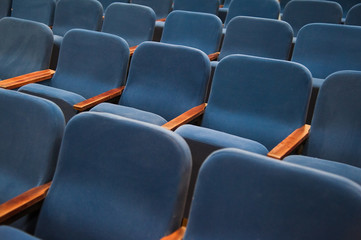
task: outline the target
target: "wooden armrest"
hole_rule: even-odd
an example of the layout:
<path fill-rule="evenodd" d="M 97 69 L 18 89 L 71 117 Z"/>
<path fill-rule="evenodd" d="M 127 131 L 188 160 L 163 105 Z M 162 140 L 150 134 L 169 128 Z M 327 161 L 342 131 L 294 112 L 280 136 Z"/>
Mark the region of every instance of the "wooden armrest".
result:
<path fill-rule="evenodd" d="M 223 5 L 219 5 L 219 8 L 223 8 L 225 6 Z"/>
<path fill-rule="evenodd" d="M 181 227 L 171 234 L 160 239 L 163 240 L 182 240 L 184 236 L 186 229 L 185 227 Z"/>
<path fill-rule="evenodd" d="M 30 207 L 43 200 L 46 196 L 51 184 L 51 182 L 45 184 L 31 189 L 19 195 L 4 203 L 0 205 L 0 223 L 2 223 L 7 220 Z"/>
<path fill-rule="evenodd" d="M 7 79 L 0 81 L 0 87 L 3 88 L 8 89 L 12 89 L 20 87 L 27 84 L 32 83 L 38 82 L 52 78 L 55 72 L 54 70 L 48 69 L 46 70 L 38 71 L 30 73 L 15 77 Z"/>
<path fill-rule="evenodd" d="M 106 101 L 113 98 L 121 95 L 124 89 L 124 86 L 120 86 L 122 87 L 112 89 L 110 90 L 93 97 L 73 105 L 73 108 L 79 111 L 83 111 L 92 107 L 98 104 Z"/>
<path fill-rule="evenodd" d="M 137 47 L 137 45 L 135 46 L 133 46 L 129 48 L 130 52 L 130 56 L 132 56 L 134 52 Z"/>
<path fill-rule="evenodd" d="M 205 103 L 202 104 L 197 106 L 196 106 L 177 117 L 168 122 L 161 126 L 163 127 L 173 131 L 174 130 L 180 126 L 187 123 L 191 121 L 202 114 L 203 114 L 207 104 Z"/>
<path fill-rule="evenodd" d="M 166 18 L 162 18 L 155 21 L 164 22 L 166 21 Z"/>
<path fill-rule="evenodd" d="M 293 132 L 285 139 L 281 142 L 268 153 L 267 156 L 277 159 L 281 160 L 291 152 L 298 146 L 307 138 L 308 138 L 311 125 L 306 124 L 305 125 L 297 129 Z"/>
<path fill-rule="evenodd" d="M 221 52 L 216 52 L 214 53 L 208 55 L 208 56 L 211 62 L 212 61 L 213 61 L 217 59 L 220 53 Z"/>

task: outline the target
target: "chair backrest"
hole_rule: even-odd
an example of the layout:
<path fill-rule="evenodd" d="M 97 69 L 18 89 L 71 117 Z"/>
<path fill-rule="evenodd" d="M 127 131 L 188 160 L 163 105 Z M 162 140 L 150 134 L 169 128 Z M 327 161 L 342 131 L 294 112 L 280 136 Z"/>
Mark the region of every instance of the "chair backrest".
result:
<path fill-rule="evenodd" d="M 281 240 L 298 239 L 328 239 L 332 240 L 343 239 L 357 240 L 361 238 L 361 190 L 360 186 L 345 178 L 332 174 L 288 163 L 273 160 L 260 155 L 236 149 L 226 149 L 215 152 L 205 161 L 199 173 L 186 232 L 184 240 L 195 239 L 277 239 Z"/>
<path fill-rule="evenodd" d="M 208 13 L 217 15 L 219 7 L 219 0 L 196 0 L 198 1 L 190 0 L 174 0 L 174 4 L 173 9 L 175 10 L 179 10 L 190 11 Z"/>
<path fill-rule="evenodd" d="M 260 17 L 265 18 L 278 19 L 280 11 L 280 6 L 278 1 L 276 0 L 232 0 L 232 1 L 229 7 L 225 22 L 225 26 L 227 26 L 231 19 L 237 16 L 245 16 Z"/>
<path fill-rule="evenodd" d="M 212 14 L 195 12 L 183 11 L 176 10 L 170 13 L 166 20 L 162 35 L 161 42 L 174 44 L 187 46 L 197 48 L 201 50 L 207 54 L 210 54 L 218 51 L 220 45 L 222 34 L 222 22 L 216 15 Z"/>
<path fill-rule="evenodd" d="M 96 0 L 59 0 L 56 6 L 54 18 L 53 32 L 55 35 L 64 36 L 67 31 L 74 28 L 78 28 L 90 30 L 100 30 L 101 26 L 102 19 L 103 13 L 103 8 L 100 2 Z"/>
<path fill-rule="evenodd" d="M 154 11 L 156 15 L 156 19 L 159 19 L 166 18 L 170 11 L 172 10 L 173 0 L 132 0 L 132 3 L 146 6 L 151 7 Z"/>
<path fill-rule="evenodd" d="M 202 126 L 257 141 L 263 144 L 269 151 L 296 129 L 302 126 L 305 122 L 305 118 L 311 89 L 312 81 L 310 72 L 302 65 L 282 60 L 263 58 L 244 55 L 230 55 L 220 61 L 215 71 L 207 107 L 203 116 Z"/>
<path fill-rule="evenodd" d="M 21 19 L 4 17 L 0 21 L 0 31 L 2 36 L 0 42 L 0 80 L 2 80 L 24 74 L 49 68 L 50 59 L 53 43 L 53 35 L 49 27 L 48 27 L 43 24 L 31 21 Z"/>
<path fill-rule="evenodd" d="M 359 3 L 352 7 L 347 14 L 345 21 L 345 24 L 348 25 L 356 25 L 361 26 L 361 3 Z"/>
<path fill-rule="evenodd" d="M 361 134 L 361 72 L 357 71 L 340 71 L 329 76 L 321 87 L 317 100 L 312 122 L 310 136 L 304 151 L 305 155 L 346 163 L 354 166 L 361 167 L 361 148 L 360 150 Z"/>
<path fill-rule="evenodd" d="M 184 140 L 177 134 L 157 126 L 108 114 L 94 113 L 81 113 L 71 119 L 66 128 L 64 138 L 60 152 L 59 161 L 52 185 L 42 207 L 35 235 L 45 239 L 148 239 L 158 239 L 178 228 L 180 224 L 190 177 L 191 163 L 190 151 Z"/>
<path fill-rule="evenodd" d="M 105 16 L 102 29 L 102 32 L 105 32 L 117 35 L 121 37 L 126 40 L 129 46 L 134 46 L 139 44 L 144 41 L 148 41 L 152 40 L 155 25 L 156 17 L 154 11 L 149 7 L 134 4 L 120 3 L 113 3 L 106 9 Z"/>
<path fill-rule="evenodd" d="M 125 83 L 125 79 L 129 58 L 129 47 L 125 40 L 115 35 L 87 30 L 77 29 L 69 31 L 65 36 L 62 43 L 60 51 L 58 65 L 55 74 L 50 83 L 51 86 L 76 93 L 86 98 L 89 98 L 109 90 L 120 86 Z"/>
<path fill-rule="evenodd" d="M 0 123 L 2 127 L 0 134 L 0 204 L 32 188 L 45 183 L 52 179 L 57 161 L 58 154 L 65 126 L 64 116 L 60 108 L 53 103 L 44 99 L 14 91 L 0 89 Z"/>
<path fill-rule="evenodd" d="M 56 1 L 54 0 L 13 0 L 12 7 L 12 11 L 11 16 L 14 17 L 26 19 L 43 23 L 49 26 L 52 26 L 53 24 Z"/>
<path fill-rule="evenodd" d="M 332 23 L 337 24 L 341 23 L 342 15 L 343 14 L 341 5 L 336 2 L 331 1 L 317 0 L 293 0 L 287 4 L 285 8 L 282 16 L 282 20 L 288 22 L 292 27 L 294 31 L 294 35 L 297 36 L 299 30 L 305 25 L 312 23 Z"/>
<path fill-rule="evenodd" d="M 343 12 L 343 17 L 346 17 L 347 14 L 350 9 L 357 4 L 361 3 L 360 2 L 359 0 L 333 0 L 331 1 L 335 1 L 337 2 L 342 6 Z"/>
<path fill-rule="evenodd" d="M 342 70 L 361 70 L 361 28 L 354 26 L 348 26 L 337 24 L 314 23 L 304 26 L 299 32 L 292 56 L 292 61 L 300 63 L 307 67 L 315 78 L 325 78 L 332 73 Z"/>
<path fill-rule="evenodd" d="M 291 26 L 285 22 L 272 19 L 249 17 L 243 17 L 239 16 L 232 19 L 228 25 L 218 60 L 219 60 L 231 54 L 244 54 L 270 58 L 288 60 L 290 56 L 293 34 Z"/>
<path fill-rule="evenodd" d="M 134 53 L 130 66 L 126 87 L 120 99 L 119 104 L 154 113 L 159 115 L 168 121 L 190 109 L 204 102 L 205 96 L 210 74 L 210 62 L 208 58 L 202 51 L 188 47 L 154 42 L 145 42 L 138 46 Z"/>
<path fill-rule="evenodd" d="M 102 4 L 104 11 L 109 7 L 107 6 L 111 5 L 113 3 L 129 3 L 129 0 L 97 0 Z"/>
<path fill-rule="evenodd" d="M 288 2 L 292 1 L 290 0 L 281 0 L 279 1 L 280 3 L 281 11 L 283 11 Z"/>
<path fill-rule="evenodd" d="M 11 12 L 12 0 L 3 0 L 1 1 L 0 2 L 0 18 L 4 17 L 9 16 Z"/>

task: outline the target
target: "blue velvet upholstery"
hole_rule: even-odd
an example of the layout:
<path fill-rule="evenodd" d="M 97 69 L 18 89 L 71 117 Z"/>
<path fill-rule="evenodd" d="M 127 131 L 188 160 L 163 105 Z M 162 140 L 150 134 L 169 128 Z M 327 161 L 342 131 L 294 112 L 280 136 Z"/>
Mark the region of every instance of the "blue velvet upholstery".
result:
<path fill-rule="evenodd" d="M 156 19 L 159 19 L 166 18 L 170 11 L 171 11 L 173 2 L 172 0 L 132 0 L 132 3 L 146 6 L 151 7 L 154 11 L 156 15 Z"/>
<path fill-rule="evenodd" d="M 154 12 L 151 8 L 144 6 L 134 4 L 120 3 L 113 3 L 106 9 L 105 16 L 103 24 L 102 31 L 103 32 L 114 34 L 119 36 L 126 40 L 129 46 L 134 46 L 139 44 L 144 41 L 148 41 L 152 40 L 155 25 L 156 17 Z"/>
<path fill-rule="evenodd" d="M 129 73 L 125 89 L 120 99 L 119 104 L 123 106 L 112 105 L 115 110 L 111 112 L 121 114 L 127 109 L 124 107 L 134 108 L 156 114 L 168 121 L 176 117 L 190 109 L 203 103 L 205 99 L 206 89 L 208 84 L 210 71 L 210 63 L 208 58 L 202 51 L 192 48 L 182 46 L 153 42 L 144 42 L 138 46 L 134 53 L 130 66 Z M 104 107 L 104 104 L 100 104 L 91 110 L 102 112 L 107 112 L 109 107 Z M 133 114 L 142 114 L 142 112 L 138 112 L 132 111 Z M 135 119 L 143 118 L 145 116 L 140 116 Z M 152 117 L 149 122 L 154 122 Z"/>
<path fill-rule="evenodd" d="M 219 50 L 222 34 L 222 22 L 216 15 L 205 13 L 192 12 L 176 10 L 170 13 L 166 20 L 162 35 L 161 42 L 182 45 L 197 48 L 208 54 L 216 52 Z"/>
<path fill-rule="evenodd" d="M 120 86 L 124 84 L 128 64 L 129 54 L 129 48 L 127 43 L 120 37 L 110 34 L 78 29 L 75 29 L 68 32 L 65 36 L 62 45 L 59 58 L 59 63 L 55 74 L 48 86 L 37 84 L 31 84 L 23 86 L 18 90 L 20 91 L 36 95 L 50 99 L 57 103 L 62 109 L 65 115 L 67 122 L 76 112 L 72 106 L 79 102 L 107 91 Z"/>
<path fill-rule="evenodd" d="M 271 19 L 238 16 L 240 17 L 235 17 L 229 22 L 218 60 L 219 60 L 231 54 L 244 54 L 270 58 L 288 60 L 290 56 L 293 34 L 291 26 L 285 22 Z"/>
<path fill-rule="evenodd" d="M 227 26 L 231 19 L 237 16 L 245 16 L 260 17 L 265 18 L 278 19 L 280 11 L 280 6 L 278 1 L 276 0 L 251 0 L 253 1 L 245 0 L 233 0 L 230 5 L 228 11 L 225 22 L 225 26 Z"/>
<path fill-rule="evenodd" d="M 53 25 L 55 7 L 56 3 L 55 0 L 30 0 L 32 1 L 26 0 L 13 0 L 12 7 L 12 12 L 11 16 L 14 17 L 26 19 L 35 21 L 43 23 L 49 26 Z"/>
<path fill-rule="evenodd" d="M 12 0 L 1 0 L 0 3 L 0 18 L 2 18 L 10 15 L 11 12 Z"/>
<path fill-rule="evenodd" d="M 350 9 L 357 4 L 361 3 L 360 2 L 359 0 L 331 0 L 337 2 L 342 6 L 343 12 L 343 17 L 346 17 L 347 14 Z"/>
<path fill-rule="evenodd" d="M 77 114 L 67 125 L 59 157 L 58 164 L 52 185 L 42 207 L 39 218 L 35 235 L 43 239 L 159 239 L 177 229 L 180 225 L 191 168 L 191 158 L 188 146 L 177 134 L 160 127 L 108 114 L 92 113 Z"/>
<path fill-rule="evenodd" d="M 342 15 L 343 14 L 341 5 L 336 2 L 331 1 L 317 0 L 293 0 L 287 4 L 285 8 L 282 16 L 282 20 L 288 22 L 292 26 L 295 36 L 297 36 L 299 30 L 305 25 L 312 23 L 332 23 L 337 24 L 341 23 Z"/>
<path fill-rule="evenodd" d="M 173 9 L 176 10 L 180 10 L 198 12 L 208 13 L 217 15 L 219 7 L 219 0 L 196 0 L 198 1 L 190 0 L 174 0 L 174 4 Z"/>
<path fill-rule="evenodd" d="M 0 123 L 1 127 L 0 138 L 0 204 L 1 204 L 32 188 L 48 182 L 52 179 L 57 161 L 58 154 L 65 126 L 64 117 L 60 109 L 53 103 L 47 100 L 14 91 L 0 89 Z M 29 227 L 28 222 L 23 219 L 15 223 L 18 227 L 25 228 Z"/>
<path fill-rule="evenodd" d="M 345 24 L 350 25 L 356 25 L 361 26 L 361 3 L 359 3 L 352 7 L 347 14 L 345 22 Z"/>
<path fill-rule="evenodd" d="M 322 239 L 335 240 L 342 239 L 355 240 L 361 238 L 361 190 L 360 186 L 345 178 L 332 174 L 303 167 L 297 165 L 273 160 L 256 154 L 234 149 L 219 150 L 208 158 L 202 167 L 197 182 L 195 194 L 184 240 L 195 239 L 202 240 L 210 239 L 214 240 L 235 239 L 276 239 L 280 240 L 301 239 Z"/>
<path fill-rule="evenodd" d="M 119 3 L 117 2 L 125 3 L 129 3 L 129 0 L 97 0 L 102 4 L 104 11 L 109 7 L 107 6 L 111 5 L 113 3 Z"/>
<path fill-rule="evenodd" d="M 12 227 L 4 225 L 0 226 L 0 239 L 5 240 L 30 240 L 37 239 L 37 238 L 27 234 L 23 232 L 22 231 Z"/>
<path fill-rule="evenodd" d="M 21 19 L 4 17 L 0 21 L 0 31 L 1 35 L 0 46 L 0 80 L 2 80 L 24 74 L 49 68 L 50 55 L 53 43 L 53 36 L 51 30 L 43 24 Z"/>

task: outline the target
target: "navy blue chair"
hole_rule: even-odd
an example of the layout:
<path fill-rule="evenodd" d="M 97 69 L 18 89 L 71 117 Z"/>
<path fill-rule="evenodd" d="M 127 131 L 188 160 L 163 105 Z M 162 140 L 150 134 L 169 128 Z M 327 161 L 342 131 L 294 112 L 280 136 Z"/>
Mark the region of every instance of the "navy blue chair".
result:
<path fill-rule="evenodd" d="M 36 71 L 43 70 L 49 68 L 50 59 L 53 42 L 53 35 L 49 27 L 48 27 L 43 24 L 22 19 L 5 17 L 5 18 L 0 19 L 0 32 L 2 36 L 0 42 L 0 80 L 16 77 L 20 75 L 27 74 Z M 4 81 L 0 81 L 0 85 L 4 83 Z"/>
<path fill-rule="evenodd" d="M 130 47 L 136 46 L 142 42 L 152 40 L 155 25 L 156 17 L 154 11 L 149 7 L 134 4 L 118 3 L 113 3 L 106 9 L 105 14 L 104 20 L 102 28 L 102 32 L 114 34 L 119 36 L 126 40 Z"/>
<path fill-rule="evenodd" d="M 229 6 L 232 0 L 225 0 L 222 7 L 220 6 L 219 10 L 218 11 L 218 15 L 222 21 L 223 23 L 225 20 L 226 16 L 228 12 Z"/>
<path fill-rule="evenodd" d="M 12 0 L 3 0 L 1 1 L 0 2 L 0 18 L 2 18 L 10 15 L 11 13 Z"/>
<path fill-rule="evenodd" d="M 354 25 L 361 26 L 361 3 L 359 3 L 352 7 L 348 12 L 345 20 L 345 24 L 348 25 Z"/>
<path fill-rule="evenodd" d="M 161 42 L 167 43 L 187 46 L 196 48 L 201 50 L 208 55 L 213 53 L 218 52 L 220 45 L 222 34 L 222 22 L 217 16 L 213 14 L 193 12 L 176 10 L 170 13 L 166 20 L 161 40 Z"/>
<path fill-rule="evenodd" d="M 168 128 L 172 129 L 173 119 L 193 108 L 199 108 L 204 109 L 204 102 L 210 74 L 210 62 L 206 55 L 200 50 L 188 47 L 154 42 L 144 42 L 138 46 L 133 55 L 125 88 L 121 96 L 118 104 L 102 103 L 91 109 L 91 111 L 106 112 L 115 114 L 126 117 L 159 125 L 167 124 Z"/>
<path fill-rule="evenodd" d="M 350 9 L 357 4 L 361 3 L 360 2 L 359 0 L 332 0 L 337 2 L 342 6 L 343 12 L 343 18 L 345 18 Z"/>
<path fill-rule="evenodd" d="M 57 167 L 52 184 L 42 206 L 35 231 L 35 236 L 44 239 L 159 239 L 175 230 L 180 226 L 185 197 L 189 181 L 191 165 L 191 158 L 188 146 L 183 139 L 176 134 L 160 127 L 108 114 L 88 113 L 77 114 L 67 125 L 61 148 Z M 17 235 L 11 235 L 10 239 L 25 237 L 30 237 L 15 231 Z"/>
<path fill-rule="evenodd" d="M 132 3 L 146 6 L 151 7 L 154 11 L 156 15 L 156 19 L 161 19 L 166 18 L 170 11 L 172 10 L 173 0 L 132 0 Z"/>
<path fill-rule="evenodd" d="M 169 236 L 161 240 L 190 239 L 212 239 L 216 240 L 233 239 L 278 239 L 282 240 L 297 239 L 327 239 L 334 240 L 343 239 L 356 240 L 361 238 L 361 190 L 360 186 L 345 178 L 332 174 L 308 168 L 269 159 L 263 156 L 235 149 L 228 149 L 215 152 L 207 159 L 202 167 L 198 178 L 190 216 L 184 238 L 173 238 Z"/>
<path fill-rule="evenodd" d="M 106 10 L 108 7 L 109 6 L 113 3 L 129 3 L 129 0 L 98 0 L 102 5 L 104 10 Z"/>
<path fill-rule="evenodd" d="M 17 203 L 16 197 L 28 190 L 49 182 L 53 176 L 57 162 L 58 154 L 65 126 L 64 116 L 59 108 L 53 103 L 44 99 L 14 91 L 0 89 L 0 122 L 2 129 L 0 133 L 0 204 L 1 214 L 3 214 L 6 206 L 10 207 Z M 28 217 L 22 218 L 12 224 L 15 226 L 30 231 L 33 226 L 31 224 L 34 215 Z M 6 216 L 0 216 L 1 224 L 10 219 Z"/>
<path fill-rule="evenodd" d="M 179 10 L 190 11 L 208 13 L 217 15 L 219 7 L 219 0 L 196 0 L 198 1 L 190 0 L 174 0 L 174 4 L 173 9 L 175 10 Z"/>
<path fill-rule="evenodd" d="M 110 34 L 79 29 L 75 29 L 68 32 L 65 36 L 60 50 L 59 63 L 56 71 L 51 80 L 43 84 L 32 83 L 21 87 L 19 91 L 43 97 L 53 101 L 58 104 L 63 111 L 67 121 L 78 112 L 94 106 L 100 98 L 104 100 L 108 100 L 107 96 L 120 95 L 121 91 L 120 86 L 124 85 L 129 58 L 129 48 L 127 43 L 120 37 Z"/>
<path fill-rule="evenodd" d="M 296 37 L 300 29 L 304 26 L 310 23 L 330 23 L 337 24 L 341 23 L 342 15 L 343 13 L 341 5 L 336 2 L 331 1 L 315 0 L 293 0 L 288 3 L 285 8 L 282 16 L 282 20 L 288 22 L 292 27 L 294 32 L 294 36 Z"/>
<path fill-rule="evenodd" d="M 56 1 L 54 0 L 13 0 L 12 7 L 12 11 L 11 16 L 13 17 L 26 19 L 43 23 L 49 26 L 53 25 L 55 7 L 56 5 Z"/>

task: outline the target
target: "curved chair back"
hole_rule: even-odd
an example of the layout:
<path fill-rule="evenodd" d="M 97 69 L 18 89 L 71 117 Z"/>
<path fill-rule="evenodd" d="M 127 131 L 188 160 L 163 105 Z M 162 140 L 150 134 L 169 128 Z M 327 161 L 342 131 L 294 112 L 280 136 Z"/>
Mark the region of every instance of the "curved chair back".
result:
<path fill-rule="evenodd" d="M 354 25 L 361 26 L 361 3 L 359 3 L 352 7 L 347 14 L 345 22 L 346 25 Z"/>
<path fill-rule="evenodd" d="M 288 22 L 292 26 L 295 36 L 297 36 L 299 30 L 305 25 L 312 23 L 332 23 L 337 24 L 341 23 L 342 15 L 343 14 L 341 5 L 336 2 L 331 1 L 313 0 L 293 0 L 287 4 L 285 8 L 282 16 L 282 20 Z"/>
<path fill-rule="evenodd" d="M 190 0 L 174 0 L 174 5 L 173 9 L 175 10 L 179 10 L 190 11 L 208 13 L 217 15 L 219 6 L 219 0 L 196 0 L 198 1 Z"/>
<path fill-rule="evenodd" d="M 220 19 L 216 16 L 212 14 L 193 12 L 181 11 L 177 10 L 170 13 L 166 20 L 162 35 L 161 42 L 174 44 L 187 46 L 197 48 L 201 50 L 207 54 L 210 54 L 218 51 L 220 45 L 222 34 L 222 23 Z"/>
<path fill-rule="evenodd" d="M 282 240 L 297 239 L 346 239 L 355 240 L 361 238 L 361 187 L 348 179 L 331 174 L 292 164 L 273 160 L 266 157 L 245 151 L 233 149 L 225 149 L 213 153 L 202 166 L 198 178 L 190 215 L 184 239 L 212 239 L 216 240 L 227 239 L 278 239 Z"/>
<path fill-rule="evenodd" d="M 349 26 L 334 24 L 314 23 L 304 26 L 299 32 L 292 56 L 292 61 L 300 63 L 307 67 L 315 78 L 325 78 L 332 73 L 342 70 L 361 70 L 361 28 L 354 26 Z"/>
<path fill-rule="evenodd" d="M 191 160 L 189 148 L 183 139 L 176 134 L 160 127 L 108 114 L 92 113 L 81 113 L 70 120 L 66 129 L 60 153 L 59 161 L 52 185 L 42 207 L 39 218 L 35 235 L 44 239 L 56 239 L 61 238 L 76 239 L 159 239 L 177 229 L 180 223 L 191 169 Z"/>
<path fill-rule="evenodd" d="M 32 1 L 24 0 L 13 0 L 12 7 L 12 12 L 11 16 L 14 17 L 40 22 L 45 24 L 49 26 L 53 25 L 55 6 L 56 6 L 56 1 L 54 0 L 30 0 Z"/>
<path fill-rule="evenodd" d="M 11 12 L 12 0 L 3 0 L 1 1 L 0 2 L 0 18 L 4 17 L 9 16 Z"/>
<path fill-rule="evenodd" d="M 244 55 L 230 55 L 220 61 L 215 71 L 207 107 L 203 116 L 202 126 L 257 141 L 263 144 L 269 151 L 296 129 L 300 127 L 304 124 L 309 100 L 312 82 L 310 73 L 306 68 L 301 65 L 286 61 L 256 57 Z"/>
<path fill-rule="evenodd" d="M 104 11 L 109 7 L 107 6 L 109 6 L 113 3 L 129 3 L 129 0 L 97 0 L 102 4 Z"/>
<path fill-rule="evenodd" d="M 351 8 L 357 4 L 361 3 L 360 2 L 359 0 L 332 0 L 337 2 L 342 6 L 343 12 L 343 17 L 346 17 L 347 14 Z"/>
<path fill-rule="evenodd" d="M 32 72 L 47 69 L 49 66 L 50 59 L 53 42 L 53 35 L 49 27 L 48 27 L 43 24 L 21 19 L 5 17 L 0 20 L 0 31 L 2 35 L 0 47 L 0 80 L 2 80 L 13 77 Z"/>
<path fill-rule="evenodd" d="M 151 7 L 154 11 L 156 15 L 156 19 L 159 19 L 166 18 L 170 11 L 172 10 L 173 0 L 132 0 L 132 3 L 146 6 Z"/>
<path fill-rule="evenodd" d="M 53 87 L 76 93 L 86 98 L 92 97 L 104 92 L 120 86 L 124 84 L 129 58 L 129 48 L 127 43 L 120 37 L 110 34 L 98 32 L 79 29 L 70 30 L 65 36 L 60 51 L 59 60 L 56 72 L 50 84 Z"/>
<path fill-rule="evenodd" d="M 96 0 L 61 0 L 57 2 L 54 18 L 53 32 L 55 35 L 64 36 L 67 31 L 74 28 L 78 28 L 90 30 L 100 30 L 102 19 L 103 14 L 103 10 L 102 6 L 100 2 Z"/>
<path fill-rule="evenodd" d="M 154 113 L 159 115 L 168 121 L 178 116 L 188 110 L 203 103 L 205 99 L 206 89 L 208 84 L 210 72 L 210 62 L 207 56 L 201 51 L 196 49 L 183 46 L 152 42 L 144 42 L 135 51 L 131 62 L 126 86 L 118 104 Z"/>
<path fill-rule="evenodd" d="M 144 41 L 148 41 L 152 40 L 155 25 L 156 17 L 154 11 L 149 7 L 134 4 L 120 3 L 113 3 L 107 8 L 105 12 L 105 16 L 102 28 L 102 32 L 114 34 L 119 36 L 126 40 L 129 46 L 134 46 L 139 44 Z"/>
<path fill-rule="evenodd" d="M 243 17 L 239 16 L 234 18 L 229 22 L 218 60 L 219 60 L 231 54 L 244 54 L 270 58 L 288 60 L 290 56 L 293 34 L 291 26 L 285 22 L 272 19 L 249 17 Z"/>
<path fill-rule="evenodd" d="M 227 26 L 231 19 L 237 16 L 245 16 L 260 17 L 265 18 L 278 19 L 280 11 L 280 6 L 278 1 L 276 0 L 233 0 L 230 5 L 229 8 L 225 21 L 225 26 Z"/>
<path fill-rule="evenodd" d="M 304 153 L 306 155 L 349 164 L 361 168 L 361 150 L 359 146 L 361 139 L 361 72 L 357 71 L 341 71 L 329 76 L 321 87 L 316 103 L 315 111 L 311 125 L 311 131 Z"/>

